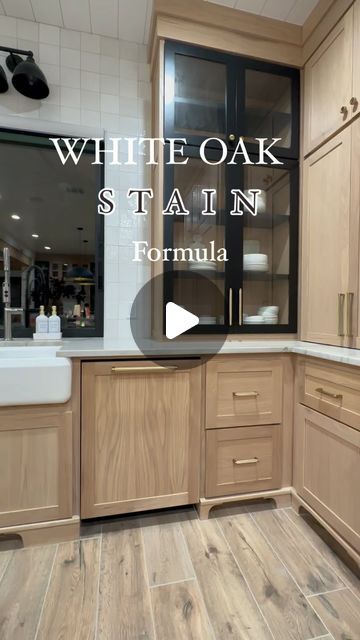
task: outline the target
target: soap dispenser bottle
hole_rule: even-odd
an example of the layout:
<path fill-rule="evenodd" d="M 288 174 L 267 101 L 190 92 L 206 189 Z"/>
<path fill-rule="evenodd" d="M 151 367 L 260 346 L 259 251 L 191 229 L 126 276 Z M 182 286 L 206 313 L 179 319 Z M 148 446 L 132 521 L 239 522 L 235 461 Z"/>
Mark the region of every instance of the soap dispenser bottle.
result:
<path fill-rule="evenodd" d="M 60 317 L 57 315 L 56 310 L 57 312 L 56 306 L 52 306 L 52 314 L 49 319 L 49 333 L 60 333 L 61 329 L 61 322 Z"/>
<path fill-rule="evenodd" d="M 36 318 L 36 333 L 48 333 L 49 329 L 49 321 L 47 317 L 44 312 L 44 306 L 40 306 L 40 312 L 38 316 Z"/>

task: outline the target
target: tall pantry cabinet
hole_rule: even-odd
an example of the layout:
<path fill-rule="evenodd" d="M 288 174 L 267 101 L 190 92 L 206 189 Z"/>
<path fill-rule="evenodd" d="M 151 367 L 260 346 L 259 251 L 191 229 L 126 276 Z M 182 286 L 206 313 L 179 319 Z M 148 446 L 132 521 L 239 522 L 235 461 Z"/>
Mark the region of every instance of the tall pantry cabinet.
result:
<path fill-rule="evenodd" d="M 360 327 L 358 310 L 359 290 L 360 151 L 360 123 L 359 116 L 360 86 L 360 0 L 357 0 L 305 65 L 304 90 L 304 148 L 305 158 L 303 167 L 302 244 L 302 259 L 301 339 L 338 346 L 360 347 Z"/>

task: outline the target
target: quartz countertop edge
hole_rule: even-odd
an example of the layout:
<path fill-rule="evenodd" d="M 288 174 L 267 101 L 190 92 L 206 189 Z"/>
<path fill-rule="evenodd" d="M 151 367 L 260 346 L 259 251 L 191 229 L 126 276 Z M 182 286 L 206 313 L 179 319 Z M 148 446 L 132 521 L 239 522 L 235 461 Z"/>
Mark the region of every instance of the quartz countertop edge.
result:
<path fill-rule="evenodd" d="M 130 358 L 139 357 L 164 357 L 201 356 L 208 355 L 210 342 L 203 341 L 196 344 L 184 341 L 171 344 L 167 344 L 149 339 L 146 343 L 146 356 L 140 351 L 136 344 L 118 340 L 110 340 L 102 338 L 88 338 L 74 339 L 64 339 L 59 346 L 57 356 L 72 358 L 93 358 L 98 359 L 112 357 Z M 327 360 L 356 366 L 360 366 L 360 350 L 319 344 L 294 340 L 243 340 L 239 341 L 233 340 L 227 340 L 217 355 L 246 354 L 289 353 L 315 357 Z"/>

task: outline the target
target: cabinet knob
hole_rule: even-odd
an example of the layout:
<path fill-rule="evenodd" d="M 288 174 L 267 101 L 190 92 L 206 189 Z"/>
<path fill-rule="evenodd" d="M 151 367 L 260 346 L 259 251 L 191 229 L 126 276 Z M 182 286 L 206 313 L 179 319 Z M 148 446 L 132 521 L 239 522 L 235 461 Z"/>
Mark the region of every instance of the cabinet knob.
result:
<path fill-rule="evenodd" d="M 357 110 L 359 102 L 358 101 L 356 97 L 352 97 L 350 100 L 350 104 L 353 108 L 354 113 Z"/>
<path fill-rule="evenodd" d="M 236 138 L 235 134 L 229 134 L 228 139 L 230 142 L 234 142 Z"/>
<path fill-rule="evenodd" d="M 348 114 L 348 108 L 344 105 L 343 105 L 340 110 L 340 112 L 343 116 L 345 120 Z"/>

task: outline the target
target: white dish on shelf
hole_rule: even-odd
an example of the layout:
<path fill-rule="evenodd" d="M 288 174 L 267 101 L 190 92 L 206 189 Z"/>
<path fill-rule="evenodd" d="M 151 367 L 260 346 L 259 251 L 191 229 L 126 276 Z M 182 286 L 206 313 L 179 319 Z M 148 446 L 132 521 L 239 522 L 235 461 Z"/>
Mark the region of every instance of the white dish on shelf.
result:
<path fill-rule="evenodd" d="M 251 272 L 268 272 L 269 270 L 268 265 L 258 264 L 259 265 L 254 264 L 252 265 L 244 265 L 244 271 Z"/>
<path fill-rule="evenodd" d="M 247 324 L 264 324 L 264 318 L 263 316 L 255 315 L 253 316 L 248 316 L 245 318 L 244 316 L 244 323 Z"/>
<path fill-rule="evenodd" d="M 206 325 L 215 325 L 217 324 L 217 320 L 216 316 L 199 316 L 199 324 Z"/>
<path fill-rule="evenodd" d="M 208 261 L 206 262 L 190 262 L 189 266 L 189 270 L 192 271 L 216 271 L 217 267 L 216 262 L 212 262 Z"/>
<path fill-rule="evenodd" d="M 262 316 L 263 318 L 263 322 L 266 324 L 278 324 L 278 317 L 277 315 L 275 316 Z"/>

